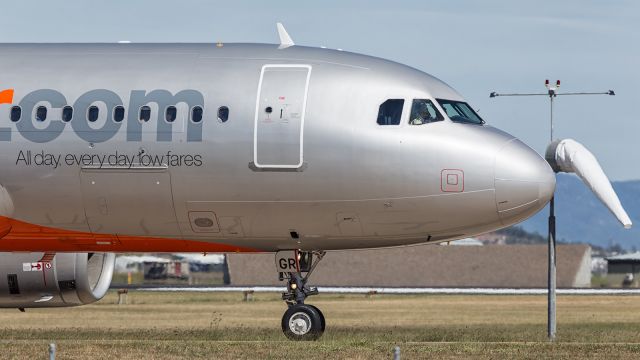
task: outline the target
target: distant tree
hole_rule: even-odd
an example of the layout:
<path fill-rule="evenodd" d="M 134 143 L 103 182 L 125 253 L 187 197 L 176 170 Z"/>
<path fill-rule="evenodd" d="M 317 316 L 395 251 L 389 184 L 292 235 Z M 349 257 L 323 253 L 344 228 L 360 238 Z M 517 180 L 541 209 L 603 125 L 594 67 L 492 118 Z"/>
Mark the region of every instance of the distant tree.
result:
<path fill-rule="evenodd" d="M 507 228 L 499 230 L 496 233 L 506 236 L 506 244 L 542 244 L 547 242 L 546 238 L 536 232 L 537 233 L 532 233 L 525 230 L 519 226 L 512 226 Z"/>
<path fill-rule="evenodd" d="M 612 245 L 611 245 L 607 248 L 607 252 L 610 253 L 616 253 L 620 254 L 621 253 L 625 253 L 625 252 L 624 248 L 619 245 L 621 244 L 615 243 Z"/>

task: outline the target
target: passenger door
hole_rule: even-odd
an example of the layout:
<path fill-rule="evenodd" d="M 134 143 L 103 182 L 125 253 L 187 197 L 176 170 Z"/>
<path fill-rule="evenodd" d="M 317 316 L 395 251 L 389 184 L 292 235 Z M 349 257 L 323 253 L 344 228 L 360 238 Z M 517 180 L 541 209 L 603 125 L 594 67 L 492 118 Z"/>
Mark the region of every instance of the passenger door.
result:
<path fill-rule="evenodd" d="M 269 168 L 294 169 L 300 168 L 303 164 L 303 138 L 305 113 L 308 88 L 311 71 L 311 65 L 285 64 L 276 64 L 274 65 L 264 65 L 261 72 L 257 97 L 254 130 L 254 158 L 253 165 L 258 168 L 269 169 Z"/>

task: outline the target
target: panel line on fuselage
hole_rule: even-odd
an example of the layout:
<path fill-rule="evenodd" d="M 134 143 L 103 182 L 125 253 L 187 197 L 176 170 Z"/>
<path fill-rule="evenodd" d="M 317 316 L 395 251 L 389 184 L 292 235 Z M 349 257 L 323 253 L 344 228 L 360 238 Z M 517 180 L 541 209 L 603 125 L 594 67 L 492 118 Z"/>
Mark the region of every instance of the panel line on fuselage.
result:
<path fill-rule="evenodd" d="M 494 188 L 489 188 L 490 189 L 473 190 L 462 193 L 447 193 L 415 196 L 399 197 L 372 198 L 362 199 L 343 199 L 321 200 L 245 200 L 223 200 L 217 201 L 215 200 L 189 201 L 195 203 L 201 202 L 212 203 L 319 203 L 342 202 L 359 202 L 376 201 L 420 199 L 449 196 L 464 196 L 465 194 L 469 194 L 487 192 L 494 192 Z"/>

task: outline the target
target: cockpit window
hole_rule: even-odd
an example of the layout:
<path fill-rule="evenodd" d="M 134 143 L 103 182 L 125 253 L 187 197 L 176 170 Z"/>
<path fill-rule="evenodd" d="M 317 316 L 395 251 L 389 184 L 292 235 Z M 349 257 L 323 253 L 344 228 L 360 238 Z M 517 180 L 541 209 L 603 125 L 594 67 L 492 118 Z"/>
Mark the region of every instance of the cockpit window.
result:
<path fill-rule="evenodd" d="M 404 99 L 388 99 L 383 103 L 379 106 L 379 110 L 377 120 L 378 125 L 399 125 L 401 121 L 402 112 L 404 104 Z"/>
<path fill-rule="evenodd" d="M 459 122 L 475 124 L 483 124 L 485 123 L 477 114 L 467 103 L 458 101 L 446 100 L 440 99 L 436 99 L 451 120 L 455 122 Z"/>
<path fill-rule="evenodd" d="M 411 113 L 409 121 L 410 125 L 421 125 L 433 122 L 441 121 L 445 118 L 441 115 L 430 100 L 426 99 L 414 99 L 412 105 Z"/>

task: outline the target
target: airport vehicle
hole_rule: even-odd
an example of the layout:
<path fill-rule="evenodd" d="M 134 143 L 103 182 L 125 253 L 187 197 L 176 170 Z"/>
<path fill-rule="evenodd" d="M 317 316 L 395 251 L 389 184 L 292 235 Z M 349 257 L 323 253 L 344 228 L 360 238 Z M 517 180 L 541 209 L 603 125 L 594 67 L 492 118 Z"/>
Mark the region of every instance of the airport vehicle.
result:
<path fill-rule="evenodd" d="M 315 339 L 325 330 L 322 311 L 303 302 L 317 291 L 307 284 L 309 275 L 327 250 L 384 247 L 454 240 L 515 224 L 541 210 L 554 194 L 555 173 L 544 159 L 518 139 L 486 124 L 461 95 L 443 82 L 419 70 L 382 59 L 335 50 L 296 46 L 280 25 L 281 44 L 0 44 L 0 276 L 0 306 L 18 308 L 83 305 L 100 299 L 109 287 L 116 252 L 276 252 L 276 267 L 288 290 L 282 297 L 290 305 L 282 320 L 283 331 L 290 339 Z"/>

